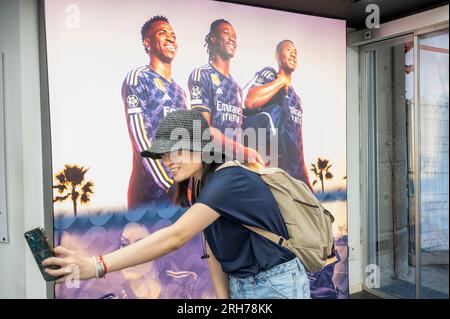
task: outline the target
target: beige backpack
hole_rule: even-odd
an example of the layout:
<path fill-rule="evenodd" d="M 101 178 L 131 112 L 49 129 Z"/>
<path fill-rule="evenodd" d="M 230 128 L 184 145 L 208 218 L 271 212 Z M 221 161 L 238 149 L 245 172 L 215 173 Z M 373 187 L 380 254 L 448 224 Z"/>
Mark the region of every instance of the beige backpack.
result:
<path fill-rule="evenodd" d="M 292 177 L 286 172 L 279 168 L 263 168 L 258 170 L 252 169 L 239 163 L 238 161 L 231 161 L 223 164 L 215 170 L 217 170 L 232 166 L 239 166 L 252 171 L 258 173 L 271 191 L 277 203 L 287 228 L 288 232 L 290 238 L 286 239 L 281 236 L 260 228 L 242 224 L 247 228 L 253 231 L 277 244 L 287 248 L 293 252 L 302 262 L 308 272 L 318 272 L 324 265 L 329 263 L 334 255 L 332 225 L 334 218 L 329 211 L 324 208 L 320 202 L 303 182 Z"/>

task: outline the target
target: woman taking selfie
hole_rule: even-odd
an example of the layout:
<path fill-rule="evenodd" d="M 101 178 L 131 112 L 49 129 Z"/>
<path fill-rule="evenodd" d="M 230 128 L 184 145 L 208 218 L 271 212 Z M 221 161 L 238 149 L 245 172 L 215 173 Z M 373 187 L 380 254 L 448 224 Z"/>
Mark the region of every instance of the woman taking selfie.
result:
<path fill-rule="evenodd" d="M 288 249 L 278 245 L 246 228 L 242 224 L 258 227 L 288 238 L 287 230 L 276 202 L 268 187 L 257 173 L 238 166 L 232 166 L 216 170 L 223 163 L 224 157 L 207 151 L 211 143 L 208 124 L 200 113 L 188 110 L 171 112 L 161 122 L 156 134 L 155 141 L 149 150 L 143 152 L 142 156 L 161 159 L 171 171 L 177 186 L 176 204 L 191 207 L 172 225 L 150 234 L 145 238 L 126 247 L 101 256 L 82 256 L 63 247 L 55 247 L 55 253 L 61 257 L 49 258 L 43 262 L 44 266 L 57 265 L 62 268 L 55 270 L 47 268 L 49 274 L 55 276 L 64 276 L 56 282 L 64 282 L 71 273 L 71 269 L 77 269 L 81 280 L 104 277 L 107 273 L 117 271 L 153 260 L 177 250 L 185 244 L 197 234 L 204 231 L 207 245 L 208 264 L 217 298 L 237 298 L 241 299 L 268 298 L 310 298 L 309 283 L 305 269 L 300 260 Z M 193 192 L 193 205 L 190 200 L 189 181 L 192 177 L 198 182 L 198 190 Z M 216 159 L 211 162 L 211 154 Z"/>

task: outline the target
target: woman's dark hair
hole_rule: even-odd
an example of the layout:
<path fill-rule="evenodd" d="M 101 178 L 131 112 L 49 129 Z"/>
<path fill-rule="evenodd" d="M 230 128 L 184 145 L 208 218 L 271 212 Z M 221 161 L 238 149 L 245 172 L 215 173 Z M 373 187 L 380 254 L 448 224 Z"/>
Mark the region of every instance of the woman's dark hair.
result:
<path fill-rule="evenodd" d="M 210 154 L 212 158 L 216 159 L 218 157 L 219 161 L 214 160 L 210 163 L 202 162 L 202 176 L 201 180 L 196 183 L 192 182 L 192 192 L 193 193 L 189 194 L 190 179 L 177 183 L 176 184 L 176 190 L 173 201 L 177 204 L 183 207 L 189 207 L 195 200 L 198 196 L 201 189 L 206 183 L 208 179 L 215 171 L 218 167 L 226 161 L 225 155 L 221 154 L 221 156 L 214 156 L 214 154 Z"/>
<path fill-rule="evenodd" d="M 205 42 L 204 46 L 208 47 L 207 48 L 207 52 L 209 56 L 209 60 L 212 60 L 216 52 L 216 50 L 215 46 L 212 42 L 211 38 L 214 36 L 217 36 L 217 27 L 222 23 L 226 23 L 230 25 L 231 25 L 227 20 L 223 19 L 217 19 L 211 23 L 209 32 L 205 37 Z"/>

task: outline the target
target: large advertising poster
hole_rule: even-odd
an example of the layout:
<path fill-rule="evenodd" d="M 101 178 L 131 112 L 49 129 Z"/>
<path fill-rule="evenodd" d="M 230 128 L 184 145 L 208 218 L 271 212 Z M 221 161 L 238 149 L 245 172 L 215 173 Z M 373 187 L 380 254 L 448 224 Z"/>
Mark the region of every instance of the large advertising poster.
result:
<path fill-rule="evenodd" d="M 171 111 L 181 108 L 194 109 L 210 115 L 211 125 L 221 131 L 227 128 L 252 127 L 277 128 L 280 133 L 278 166 L 307 183 L 335 218 L 333 226 L 337 259 L 318 272 L 309 274 L 312 298 L 348 298 L 348 284 L 346 188 L 346 112 L 345 21 L 205 0 L 129 0 L 45 0 L 45 17 L 50 105 L 55 229 L 55 243 L 87 255 L 101 255 L 131 244 L 158 230 L 175 222 L 186 210 L 169 202 L 173 181 L 163 162 L 139 158 L 139 151 L 150 145 L 160 120 Z M 105 279 L 82 282 L 78 286 L 56 285 L 55 298 L 215 298 L 214 292 L 203 253 L 203 237 L 199 235 L 179 250 L 157 260 L 107 275 Z M 142 38 L 141 29 L 154 16 L 160 22 L 166 18 L 176 37 L 167 30 L 157 36 L 160 41 L 153 50 L 161 53 L 166 74 L 158 74 L 153 68 L 148 50 L 149 41 Z M 224 23 L 230 27 L 223 35 L 223 47 L 229 58 L 225 75 L 210 60 L 212 51 L 210 31 Z M 278 93 L 269 100 L 260 100 L 256 89 L 274 81 L 283 82 Z M 260 103 L 267 105 L 263 112 L 254 106 Z"/>

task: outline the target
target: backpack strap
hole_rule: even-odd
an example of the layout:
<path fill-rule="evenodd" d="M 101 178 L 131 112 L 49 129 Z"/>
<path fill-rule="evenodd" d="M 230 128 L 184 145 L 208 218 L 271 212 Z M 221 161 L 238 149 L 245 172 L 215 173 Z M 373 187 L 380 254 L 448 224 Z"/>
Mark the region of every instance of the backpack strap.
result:
<path fill-rule="evenodd" d="M 235 166 L 239 166 L 241 167 L 244 165 L 241 165 L 238 161 L 234 160 L 235 161 L 229 161 L 224 163 L 217 168 L 216 168 L 215 172 L 224 168 Z"/>
<path fill-rule="evenodd" d="M 287 240 L 283 237 L 275 234 L 269 231 L 253 226 L 242 224 L 243 226 L 252 231 L 271 241 L 280 246 L 290 249 L 289 242 L 289 240 Z"/>
<path fill-rule="evenodd" d="M 232 160 L 224 163 L 217 168 L 216 167 L 216 172 L 221 169 L 229 167 L 234 166 L 240 167 L 258 174 L 261 175 L 269 174 L 275 171 L 272 169 L 279 170 L 278 168 L 271 168 L 273 167 L 268 168 L 264 168 L 262 165 L 258 164 L 243 164 L 236 160 Z"/>
<path fill-rule="evenodd" d="M 278 245 L 289 249 L 289 241 L 283 237 L 275 234 L 269 231 L 253 226 L 242 224 L 243 226 L 252 231 L 273 242 Z M 235 160 L 224 163 L 215 170 L 216 172 L 221 169 L 233 166 L 238 166 L 256 173 L 261 174 L 259 175 L 265 174 L 269 174 L 274 172 L 278 172 L 280 170 L 277 168 L 264 168 L 261 170 L 256 170 L 246 166 Z"/>

